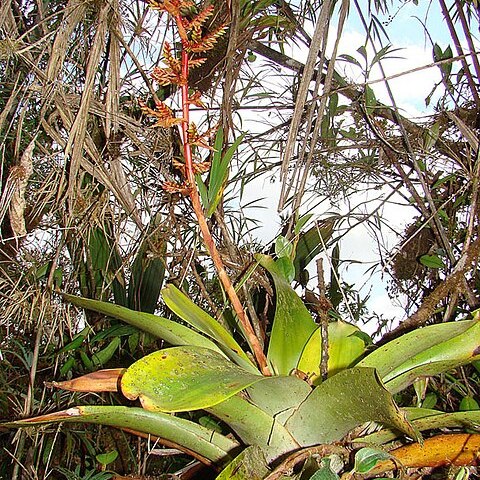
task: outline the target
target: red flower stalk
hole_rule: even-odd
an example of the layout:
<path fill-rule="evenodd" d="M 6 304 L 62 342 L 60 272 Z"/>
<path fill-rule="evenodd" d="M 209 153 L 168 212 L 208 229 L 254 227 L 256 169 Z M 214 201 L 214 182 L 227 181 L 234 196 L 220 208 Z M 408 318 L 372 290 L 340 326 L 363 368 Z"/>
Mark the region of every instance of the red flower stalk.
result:
<path fill-rule="evenodd" d="M 189 77 L 189 69 L 203 63 L 204 59 L 189 59 L 189 53 L 201 53 L 213 48 L 217 40 L 225 31 L 225 25 L 213 31 L 202 35 L 202 27 L 204 23 L 213 13 L 213 6 L 208 7 L 199 13 L 191 21 L 185 18 L 185 11 L 190 11 L 196 7 L 191 0 L 150 0 L 150 6 L 155 9 L 168 12 L 175 20 L 182 45 L 181 61 L 173 57 L 170 45 L 165 42 L 164 57 L 168 68 L 156 68 L 151 76 L 160 84 L 164 85 L 172 83 L 178 85 L 181 91 L 182 118 L 175 118 L 169 108 L 164 104 L 157 105 L 157 110 L 152 110 L 147 107 L 142 108 L 147 113 L 153 115 L 157 118 L 157 126 L 167 126 L 180 125 L 182 135 L 185 164 L 184 172 L 185 180 L 183 185 L 169 183 L 165 185 L 166 191 L 186 194 L 190 197 L 192 204 L 205 245 L 212 259 L 220 279 L 240 322 L 260 368 L 265 375 L 271 375 L 263 350 L 229 277 L 208 226 L 201 203 L 199 193 L 196 187 L 195 174 L 205 169 L 205 161 L 200 164 L 193 163 L 192 145 L 210 149 L 208 139 L 212 134 L 211 130 L 202 135 L 197 132 L 195 125 L 190 122 L 190 104 L 202 105 L 198 91 L 189 95 L 188 81 Z"/>

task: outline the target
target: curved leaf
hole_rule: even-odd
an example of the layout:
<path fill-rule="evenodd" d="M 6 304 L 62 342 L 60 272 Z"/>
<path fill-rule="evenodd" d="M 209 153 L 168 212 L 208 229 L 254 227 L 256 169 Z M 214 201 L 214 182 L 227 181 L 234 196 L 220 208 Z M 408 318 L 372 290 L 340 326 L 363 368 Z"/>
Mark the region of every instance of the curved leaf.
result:
<path fill-rule="evenodd" d="M 170 284 L 162 290 L 162 296 L 167 306 L 179 317 L 197 329 L 216 341 L 224 353 L 230 358 L 243 367 L 253 372 L 257 373 L 258 371 L 251 362 L 249 358 L 229 332 L 214 318 L 212 317 L 193 302 L 174 285 Z"/>
<path fill-rule="evenodd" d="M 354 365 L 363 354 L 365 350 L 365 342 L 355 334 L 361 331 L 359 328 L 341 320 L 330 322 L 328 326 L 328 373 L 330 377 L 338 372 Z M 308 341 L 303 351 L 297 367 L 300 371 L 304 372 L 314 384 L 321 381 L 320 369 L 322 348 L 321 343 L 321 330 L 319 327 L 312 335 Z"/>
<path fill-rule="evenodd" d="M 300 281 L 302 271 L 306 268 L 309 263 L 323 250 L 326 243 L 332 235 L 335 222 L 332 218 L 316 223 L 316 224 L 305 232 L 300 234 L 296 245 L 295 256 L 293 261 L 295 268 L 295 280 Z"/>
<path fill-rule="evenodd" d="M 298 449 L 300 445 L 293 437 L 289 431 L 281 424 L 275 416 L 270 415 L 255 405 L 254 405 L 238 395 L 234 395 L 225 401 L 209 408 L 208 411 L 223 421 L 230 426 L 244 443 L 248 445 L 257 445 L 261 447 L 269 463 L 283 454 L 290 451 Z"/>
<path fill-rule="evenodd" d="M 94 311 L 116 318 L 136 327 L 157 337 L 163 339 L 170 344 L 175 345 L 191 345 L 208 348 L 218 351 L 221 351 L 212 341 L 200 334 L 185 326 L 162 317 L 147 313 L 135 311 L 121 306 L 105 302 L 84 298 L 62 293 L 62 296 L 68 301 L 77 306 Z"/>
<path fill-rule="evenodd" d="M 273 376 L 271 377 L 266 377 L 262 382 L 258 382 L 249 387 L 247 390 L 249 401 L 270 415 L 275 417 L 283 425 L 293 412 L 308 396 L 312 390 L 308 383 L 295 376 Z"/>
<path fill-rule="evenodd" d="M 117 406 L 79 406 L 62 411 L 37 417 L 2 424 L 3 427 L 15 428 L 62 422 L 77 423 L 92 423 L 128 429 L 157 436 L 175 443 L 180 446 L 214 462 L 221 462 L 228 461 L 230 452 L 239 447 L 238 443 L 214 431 L 182 418 L 158 412 L 150 412 L 140 408 L 136 408 Z"/>
<path fill-rule="evenodd" d="M 275 373 L 279 375 L 287 375 L 296 368 L 302 352 L 308 340 L 317 327 L 310 314 L 300 298 L 285 279 L 282 273 L 270 256 L 257 254 L 256 259 L 271 275 L 274 281 L 276 296 L 276 307 L 274 320 L 271 333 L 267 357 Z"/>
<path fill-rule="evenodd" d="M 480 424 L 480 411 L 466 411 L 446 413 L 440 411 L 420 408 L 413 408 L 407 407 L 405 410 L 407 417 L 419 431 L 424 431 L 436 429 L 451 428 L 456 428 L 467 429 L 465 428 L 477 429 Z M 390 442 L 401 436 L 398 431 L 389 429 L 382 429 L 382 430 L 361 438 L 358 441 L 375 444 L 382 444 Z"/>
<path fill-rule="evenodd" d="M 121 379 L 121 388 L 124 395 L 129 399 L 133 400 L 139 397 L 143 407 L 148 410 L 156 411 L 175 412 L 203 409 L 224 401 L 231 396 L 265 377 L 253 374 L 237 366 L 217 352 L 202 347 L 174 347 L 158 351 L 144 357 L 129 367 Z"/>
<path fill-rule="evenodd" d="M 365 422 L 374 421 L 396 428 L 414 438 L 418 436 L 416 432 L 395 403 L 392 396 L 384 387 L 379 380 L 374 368 L 352 368 L 343 371 L 331 377 L 317 387 L 313 391 L 286 423 L 286 427 L 303 446 L 328 443 L 342 439 L 349 431 Z"/>
<path fill-rule="evenodd" d="M 400 465 L 406 468 L 438 467 L 449 465 L 476 465 L 480 448 L 480 434 L 448 434 L 446 435 L 439 435 L 426 439 L 422 445 L 416 443 L 403 446 L 390 451 L 391 456 L 395 459 L 381 461 L 374 468 L 370 470 L 369 475 L 375 475 L 395 469 Z"/>
<path fill-rule="evenodd" d="M 480 321 L 472 320 L 433 325 L 418 329 L 390 342 L 374 351 L 359 363 L 358 366 L 376 368 L 387 389 L 393 393 L 398 392 L 413 382 L 417 377 L 433 375 L 440 373 L 480 358 L 479 340 L 480 336 Z"/>
<path fill-rule="evenodd" d="M 101 370 L 68 380 L 59 382 L 53 381 L 45 384 L 49 386 L 71 391 L 88 392 L 118 392 L 118 383 L 125 370 L 124 368 L 117 368 L 115 369 L 107 369 Z"/>
<path fill-rule="evenodd" d="M 258 446 L 249 446 L 238 455 L 216 478 L 216 480 L 262 480 L 269 472 L 263 452 Z"/>

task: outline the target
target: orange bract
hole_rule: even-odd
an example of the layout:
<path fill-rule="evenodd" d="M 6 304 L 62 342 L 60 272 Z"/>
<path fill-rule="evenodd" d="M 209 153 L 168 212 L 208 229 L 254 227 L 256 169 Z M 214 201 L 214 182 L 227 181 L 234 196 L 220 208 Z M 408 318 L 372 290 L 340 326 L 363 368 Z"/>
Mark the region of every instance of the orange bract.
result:
<path fill-rule="evenodd" d="M 214 10 L 214 6 L 213 5 L 209 5 L 201 11 L 195 16 L 193 20 L 189 21 L 185 21 L 184 24 L 185 28 L 189 31 L 193 30 L 195 28 L 201 28 L 204 23 L 212 14 Z"/>
<path fill-rule="evenodd" d="M 208 161 L 203 161 L 205 162 L 200 162 L 192 163 L 192 168 L 194 175 L 206 173 L 210 169 L 211 163 Z M 172 163 L 175 169 L 179 170 L 181 174 L 185 177 L 186 175 L 186 165 L 183 163 L 173 158 Z"/>
<path fill-rule="evenodd" d="M 162 188 L 168 193 L 175 194 L 175 193 L 179 193 L 183 195 L 189 195 L 191 191 L 192 187 L 186 182 L 182 184 L 181 184 L 174 182 L 165 182 L 162 184 Z"/>
<path fill-rule="evenodd" d="M 200 108 L 206 109 L 207 108 L 201 99 L 201 92 L 197 91 L 196 91 L 190 95 L 188 99 L 189 103 L 196 106 Z"/>
<path fill-rule="evenodd" d="M 199 29 L 194 31 L 192 34 L 192 40 L 184 43 L 184 48 L 189 52 L 204 52 L 209 50 L 213 48 L 217 42 L 218 38 L 223 35 L 226 31 L 226 27 L 227 26 L 223 25 L 218 28 L 202 37 Z"/>
<path fill-rule="evenodd" d="M 182 11 L 195 7 L 195 3 L 191 0 L 149 0 L 149 4 L 151 8 L 161 11 L 165 11 L 174 17 L 182 15 Z"/>
<path fill-rule="evenodd" d="M 211 147 L 208 140 L 215 135 L 218 128 L 218 126 L 213 127 L 202 134 L 199 134 L 196 125 L 192 122 L 191 122 L 188 129 L 188 144 L 193 145 L 208 149 L 214 151 L 213 147 Z"/>
<path fill-rule="evenodd" d="M 185 120 L 181 117 L 175 117 L 171 109 L 166 105 L 162 102 L 156 102 L 156 109 L 154 110 L 150 108 L 144 104 L 141 104 L 142 111 L 146 114 L 152 116 L 156 117 L 157 121 L 156 126 L 167 128 L 180 124 Z"/>

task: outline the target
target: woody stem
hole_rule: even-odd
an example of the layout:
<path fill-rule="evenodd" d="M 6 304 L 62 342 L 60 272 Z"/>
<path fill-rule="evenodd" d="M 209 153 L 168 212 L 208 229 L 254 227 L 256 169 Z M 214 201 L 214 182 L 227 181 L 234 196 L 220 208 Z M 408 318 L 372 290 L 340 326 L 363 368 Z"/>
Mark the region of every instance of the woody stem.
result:
<path fill-rule="evenodd" d="M 182 125 L 183 145 L 186 168 L 186 179 L 189 186 L 189 194 L 201 233 L 206 247 L 213 261 L 219 278 L 227 294 L 245 333 L 248 342 L 253 352 L 257 362 L 261 370 L 264 375 L 271 375 L 264 352 L 242 305 L 227 273 L 210 231 L 205 217 L 196 185 L 193 167 L 192 151 L 191 146 L 188 140 L 189 116 L 189 111 L 188 80 L 181 88 L 182 112 L 183 120 Z M 183 78 L 188 79 L 188 52 L 184 49 L 182 49 L 181 61 Z"/>

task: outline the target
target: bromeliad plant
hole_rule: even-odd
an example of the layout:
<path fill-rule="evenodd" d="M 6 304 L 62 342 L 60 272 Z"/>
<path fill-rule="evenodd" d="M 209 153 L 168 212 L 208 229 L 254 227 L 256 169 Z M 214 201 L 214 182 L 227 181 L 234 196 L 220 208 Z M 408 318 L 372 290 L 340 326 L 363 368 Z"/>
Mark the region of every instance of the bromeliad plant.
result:
<path fill-rule="evenodd" d="M 320 369 L 322 350 L 321 330 L 285 277 L 281 265 L 268 256 L 260 255 L 256 260 L 272 276 L 276 293 L 276 304 L 269 346 L 266 357 L 273 376 L 263 376 L 248 354 L 227 330 L 174 286 L 169 285 L 162 292 L 165 303 L 185 324 L 100 301 L 65 295 L 66 299 L 77 305 L 117 318 L 163 339 L 175 346 L 152 353 L 125 369 L 102 370 L 70 381 L 53 383 L 56 387 L 76 391 L 119 391 L 131 401 L 139 399 L 142 407 L 98 406 L 79 406 L 63 411 L 7 424 L 16 427 L 58 422 L 85 422 L 105 424 L 159 437 L 169 445 L 174 445 L 209 465 L 226 466 L 218 478 L 289 478 L 298 462 L 304 465 L 303 478 L 308 478 L 318 471 L 337 479 L 337 471 L 347 467 L 350 450 L 369 444 L 377 448 L 358 451 L 357 472 L 379 473 L 394 469 L 399 461 L 403 466 L 434 465 L 444 463 L 471 464 L 479 447 L 478 435 L 442 435 L 426 439 L 424 451 L 414 443 L 386 454 L 389 444 L 400 437 L 421 440 L 421 431 L 443 428 L 473 428 L 480 420 L 480 411 L 447 413 L 421 408 L 399 409 L 392 396 L 422 379 L 479 359 L 480 322 L 477 316 L 472 320 L 430 326 L 407 334 L 367 354 L 364 339 L 358 328 L 339 320 L 329 324 L 328 379 L 322 382 Z M 183 417 L 181 412 L 205 411 L 207 416 L 222 420 L 235 437 Z M 377 422 L 383 427 L 375 433 L 357 429 L 367 422 Z M 305 461 L 313 455 L 327 460 L 318 462 Z"/>
<path fill-rule="evenodd" d="M 267 352 L 261 347 L 226 272 L 207 225 L 205 214 L 211 211 L 217 195 L 222 182 L 212 182 L 207 188 L 202 182 L 204 206 L 198 193 L 195 176 L 205 171 L 205 163 L 193 161 L 192 146 L 208 147 L 207 138 L 213 134 L 199 135 L 189 116 L 189 106 L 200 102 L 199 95 L 188 90 L 188 71 L 203 60 L 190 56 L 208 50 L 225 30 L 223 26 L 207 34 L 201 30 L 212 11 L 211 6 L 188 19 L 194 4 L 189 0 L 151 1 L 153 8 L 168 12 L 176 23 L 182 46 L 181 57 L 177 59 L 168 43 L 163 49 L 167 67 L 154 69 L 154 78 L 161 84 L 173 83 L 181 89 L 182 117 L 176 117 L 168 106 L 160 102 L 154 110 L 144 107 L 144 111 L 155 116 L 159 126 L 181 126 L 185 161 L 183 184 L 165 184 L 167 190 L 189 195 L 205 243 L 238 318 L 240 330 L 250 351 L 214 318 L 196 305 L 174 285 L 168 285 L 162 292 L 164 302 L 183 323 L 109 303 L 64 294 L 64 298 L 76 305 L 116 318 L 162 339 L 172 346 L 146 356 L 126 369 L 102 370 L 73 380 L 51 384 L 62 389 L 91 392 L 118 391 L 131 401 L 139 400 L 142 406 L 76 406 L 63 411 L 6 424 L 11 427 L 22 427 L 57 422 L 85 422 L 109 425 L 135 432 L 153 435 L 209 464 L 224 468 L 218 479 L 337 478 L 341 469 L 348 475 L 349 454 L 357 442 L 375 445 L 387 444 L 400 437 L 421 441 L 421 431 L 440 428 L 472 426 L 480 421 L 479 412 L 446 413 L 418 408 L 399 410 L 393 395 L 424 378 L 479 359 L 480 322 L 477 315 L 473 320 L 430 326 L 410 333 L 368 353 L 365 338 L 358 328 L 340 320 L 329 322 L 327 350 L 321 330 L 289 283 L 312 256 L 298 253 L 305 246 L 299 242 L 277 260 L 265 255 L 257 255 L 256 260 L 271 276 L 275 289 L 276 302 Z M 414 443 L 405 451 L 359 450 L 354 471 L 358 473 L 380 474 L 395 467 L 392 457 L 404 466 L 418 465 L 418 446 Z M 452 435 L 448 439 L 433 437 L 424 442 L 428 451 L 438 452 L 425 464 L 454 461 L 466 464 L 472 461 L 471 451 L 478 451 L 478 436 L 467 437 Z M 182 412 L 205 411 L 204 417 L 215 417 L 225 424 L 223 431 L 182 416 Z M 367 434 L 358 428 L 368 422 L 375 422 L 382 426 L 378 432 Z M 327 363 L 329 377 L 324 380 L 320 365 Z M 226 156 L 217 151 L 213 161 L 223 162 Z"/>

